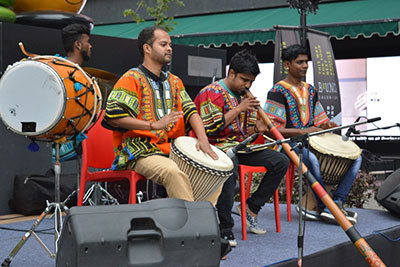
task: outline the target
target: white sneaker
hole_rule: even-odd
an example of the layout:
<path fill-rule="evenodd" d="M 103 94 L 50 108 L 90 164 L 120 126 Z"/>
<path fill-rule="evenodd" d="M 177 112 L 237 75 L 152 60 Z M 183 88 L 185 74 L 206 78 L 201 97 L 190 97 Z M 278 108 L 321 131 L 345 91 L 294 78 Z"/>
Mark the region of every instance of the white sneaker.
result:
<path fill-rule="evenodd" d="M 254 216 L 254 217 L 250 215 L 247 208 L 246 209 L 246 225 L 247 227 L 252 233 L 257 234 L 266 234 L 266 229 L 259 228 L 258 225 L 258 216 Z M 241 215 L 241 206 L 240 204 L 236 206 L 236 208 L 239 214 Z"/>

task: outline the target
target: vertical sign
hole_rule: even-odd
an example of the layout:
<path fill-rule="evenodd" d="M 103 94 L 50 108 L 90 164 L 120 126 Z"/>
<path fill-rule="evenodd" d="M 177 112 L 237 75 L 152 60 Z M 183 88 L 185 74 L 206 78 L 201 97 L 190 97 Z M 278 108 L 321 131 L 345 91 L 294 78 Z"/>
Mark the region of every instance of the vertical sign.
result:
<path fill-rule="evenodd" d="M 331 44 L 327 35 L 325 34 L 320 34 L 312 32 L 308 32 L 308 36 L 313 64 L 314 74 L 314 86 L 318 92 L 319 99 L 325 110 L 329 118 L 339 124 L 341 124 L 341 110 L 340 93 L 337 73 L 334 56 Z"/>
<path fill-rule="evenodd" d="M 287 72 L 284 68 L 282 58 L 281 60 L 281 55 L 282 49 L 286 48 L 291 45 L 296 44 L 300 44 L 300 40 L 299 36 L 298 31 L 297 29 L 279 29 L 279 27 L 276 31 L 276 39 L 274 53 L 274 84 L 287 77 Z"/>

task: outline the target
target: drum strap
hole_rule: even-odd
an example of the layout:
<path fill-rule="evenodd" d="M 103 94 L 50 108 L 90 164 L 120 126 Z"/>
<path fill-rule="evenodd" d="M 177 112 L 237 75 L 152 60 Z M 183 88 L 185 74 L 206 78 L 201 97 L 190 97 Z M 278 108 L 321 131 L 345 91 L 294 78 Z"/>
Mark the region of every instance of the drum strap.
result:
<path fill-rule="evenodd" d="M 72 68 L 72 66 L 67 64 L 60 63 L 61 61 L 62 63 L 62 61 L 55 59 L 53 59 L 53 63 L 56 65 L 64 66 L 67 67 Z M 75 70 L 78 68 L 74 67 Z"/>

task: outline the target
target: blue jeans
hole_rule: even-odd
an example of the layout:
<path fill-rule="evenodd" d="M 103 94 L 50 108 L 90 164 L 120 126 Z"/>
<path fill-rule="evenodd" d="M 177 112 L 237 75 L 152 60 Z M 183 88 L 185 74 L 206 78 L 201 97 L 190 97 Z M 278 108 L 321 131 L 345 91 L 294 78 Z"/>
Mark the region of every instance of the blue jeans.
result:
<path fill-rule="evenodd" d="M 340 200 L 344 203 L 346 200 L 353 183 L 356 177 L 361 166 L 362 158 L 361 156 L 355 160 L 351 166 L 348 171 L 338 185 L 336 190 L 333 195 L 333 200 Z M 325 188 L 320 171 L 320 165 L 318 160 L 316 156 L 312 152 L 305 148 L 303 148 L 303 160 L 305 164 L 309 169 L 309 170 L 319 183 Z M 314 193 L 315 196 L 318 202 L 318 207 L 322 210 L 325 206 L 318 196 Z M 296 153 L 300 153 L 299 152 L 298 148 L 295 148 Z"/>

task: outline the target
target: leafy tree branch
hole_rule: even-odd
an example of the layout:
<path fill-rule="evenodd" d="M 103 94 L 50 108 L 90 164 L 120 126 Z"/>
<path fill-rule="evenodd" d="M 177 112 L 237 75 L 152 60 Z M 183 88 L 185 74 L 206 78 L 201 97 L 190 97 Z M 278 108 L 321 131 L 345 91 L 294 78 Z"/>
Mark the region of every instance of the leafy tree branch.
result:
<path fill-rule="evenodd" d="M 145 9 L 149 16 L 155 18 L 155 25 L 159 25 L 165 27 L 168 32 L 172 31 L 178 23 L 174 20 L 174 16 L 168 17 L 166 13 L 170 10 L 170 5 L 173 3 L 180 7 L 184 6 L 183 0 L 153 0 L 149 1 L 143 0 L 139 0 L 136 5 L 136 9 L 128 9 L 124 10 L 124 16 L 132 16 L 135 21 L 139 24 L 145 21 L 139 13 L 140 9 Z M 148 4 L 152 1 L 153 5 Z"/>

